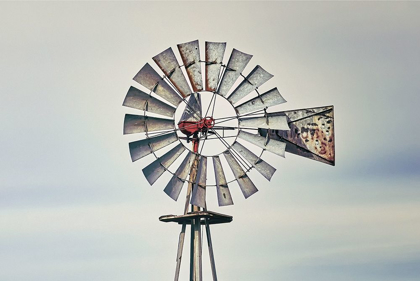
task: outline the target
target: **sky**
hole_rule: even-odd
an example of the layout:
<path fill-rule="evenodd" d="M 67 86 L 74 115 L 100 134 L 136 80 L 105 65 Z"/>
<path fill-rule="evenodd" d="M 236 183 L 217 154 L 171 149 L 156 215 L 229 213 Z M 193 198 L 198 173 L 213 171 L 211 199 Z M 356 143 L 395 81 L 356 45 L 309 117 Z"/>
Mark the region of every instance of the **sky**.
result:
<path fill-rule="evenodd" d="M 121 106 L 133 77 L 146 62 L 155 66 L 151 58 L 167 48 L 193 40 L 227 42 L 225 61 L 233 47 L 254 56 L 244 72 L 248 73 L 257 63 L 274 75 L 264 88 L 277 87 L 287 101 L 280 110 L 331 105 L 335 109 L 336 163 L 334 167 L 290 154 L 285 158 L 268 156 L 267 161 L 278 169 L 269 183 L 250 172 L 260 192 L 245 200 L 236 184 L 230 186 L 235 206 L 217 207 L 215 190 L 208 189 L 208 205 L 211 210 L 233 216 L 233 223 L 211 227 L 219 280 L 345 281 L 349 280 L 390 281 L 420 280 L 420 132 L 418 128 L 420 93 L 420 2 L 111 2 L 0 2 L 0 145 L 0 281 L 139 280 L 170 280 L 174 276 L 177 242 L 180 226 L 159 222 L 158 216 L 182 213 L 183 203 L 174 201 L 162 192 L 168 178 L 164 175 L 154 186 L 149 186 L 141 171 L 153 158 L 131 162 L 127 144 L 137 136 L 122 136 L 123 114 L 133 112 Z M 208 252 L 203 247 L 203 280 L 211 280 Z M 186 242 L 180 280 L 188 279 L 188 242 Z"/>

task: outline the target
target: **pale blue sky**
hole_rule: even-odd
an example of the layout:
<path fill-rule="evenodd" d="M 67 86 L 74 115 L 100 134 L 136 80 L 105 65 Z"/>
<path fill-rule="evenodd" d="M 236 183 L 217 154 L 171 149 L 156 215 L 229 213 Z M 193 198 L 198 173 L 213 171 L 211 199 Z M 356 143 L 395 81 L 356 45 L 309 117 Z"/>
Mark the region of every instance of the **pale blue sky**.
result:
<path fill-rule="evenodd" d="M 235 184 L 231 188 L 235 206 L 217 208 L 215 190 L 208 190 L 208 203 L 212 210 L 235 216 L 232 224 L 215 226 L 212 230 L 219 280 L 226 280 L 397 281 L 420 280 L 420 132 L 418 128 L 420 96 L 420 2 L 231 2 L 227 3 L 159 2 L 0 2 L 0 130 L 0 281 L 111 280 L 170 280 L 173 276 L 179 226 L 158 222 L 159 215 L 182 213 L 183 203 L 173 201 L 162 192 L 168 177 L 163 177 L 151 188 L 140 171 L 152 158 L 131 163 L 127 143 L 136 137 L 122 135 L 123 115 L 129 111 L 121 106 L 128 88 L 135 83 L 131 79 L 146 62 L 153 64 L 152 57 L 163 50 L 191 40 L 227 41 L 227 56 L 233 47 L 254 55 L 245 73 L 258 63 L 275 76 L 265 85 L 266 89 L 277 87 L 287 101 L 281 109 L 335 105 L 336 149 L 336 168 L 289 154 L 285 158 L 271 157 L 267 159 L 278 170 L 269 184 L 252 173 L 260 191 L 246 201 Z M 186 281 L 188 274 L 188 249 L 186 247 L 181 277 Z M 208 257 L 204 251 L 204 280 L 210 280 Z"/>

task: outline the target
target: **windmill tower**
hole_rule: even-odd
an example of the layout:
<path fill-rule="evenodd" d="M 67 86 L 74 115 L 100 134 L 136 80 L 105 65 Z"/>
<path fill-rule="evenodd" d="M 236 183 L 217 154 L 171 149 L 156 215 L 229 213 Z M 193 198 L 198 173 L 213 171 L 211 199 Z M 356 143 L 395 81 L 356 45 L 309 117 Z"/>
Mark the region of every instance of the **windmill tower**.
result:
<path fill-rule="evenodd" d="M 178 200 L 183 187 L 187 185 L 184 210 L 181 215 L 166 215 L 159 218 L 162 222 L 175 222 L 182 225 L 179 237 L 174 280 L 178 281 L 187 224 L 191 229 L 190 266 L 190 281 L 202 281 L 202 251 L 201 230 L 205 228 L 210 257 L 213 280 L 217 280 L 216 269 L 210 230 L 210 225 L 231 222 L 233 217 L 207 210 L 206 197 L 206 188 L 216 188 L 219 206 L 234 205 L 228 184 L 236 181 L 245 198 L 249 197 L 259 191 L 247 174 L 253 169 L 257 170 L 265 179 L 270 180 L 276 169 L 262 159 L 265 151 L 284 157 L 287 152 L 332 165 L 335 163 L 333 106 L 329 106 L 276 112 L 270 112 L 270 108 L 287 102 L 276 88 L 268 89 L 261 93 L 260 87 L 274 76 L 257 64 L 249 74 L 243 75 L 243 71 L 253 56 L 233 49 L 226 64 L 222 63 L 227 43 L 205 42 L 205 59 L 201 60 L 198 40 L 177 45 L 182 61 L 181 66 L 170 47 L 152 58 L 164 74 L 162 75 L 146 63 L 135 76 L 134 80 L 142 86 L 143 90 L 131 86 L 122 105 L 141 110 L 143 115 L 126 114 L 124 121 L 124 134 L 140 134 L 143 138 L 128 144 L 132 161 L 136 161 L 152 153 L 157 159 L 144 168 L 143 173 L 151 186 L 166 172 L 173 175 L 163 191 L 174 200 Z M 214 173 L 214 184 L 208 184 L 207 175 L 210 165 Z M 252 148 L 259 148 L 260 152 L 254 153 Z M 232 177 L 231 181 L 226 177 L 227 171 Z M 205 72 L 203 77 L 202 72 L 203 67 Z"/>

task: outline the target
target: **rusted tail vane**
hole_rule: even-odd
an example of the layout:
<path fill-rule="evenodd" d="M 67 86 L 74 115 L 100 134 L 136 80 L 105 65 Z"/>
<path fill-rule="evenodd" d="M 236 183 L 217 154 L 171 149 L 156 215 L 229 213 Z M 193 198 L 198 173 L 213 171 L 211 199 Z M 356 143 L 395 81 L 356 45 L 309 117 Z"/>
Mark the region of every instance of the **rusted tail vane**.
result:
<path fill-rule="evenodd" d="M 177 106 L 181 103 L 182 99 L 162 78 L 147 62 L 141 70 L 137 73 L 133 79 L 134 80 L 151 91 L 152 91 L 162 98 L 170 103 L 175 106 Z"/>
<path fill-rule="evenodd" d="M 130 154 L 133 162 L 146 156 L 178 140 L 176 133 L 171 133 L 151 138 L 147 138 L 142 140 L 129 143 Z"/>
<path fill-rule="evenodd" d="M 225 176 L 221 162 L 219 156 L 213 156 L 213 163 L 215 176 L 216 180 L 216 184 L 218 201 L 219 206 L 222 206 L 233 205 L 233 201 L 230 192 Z"/>
<path fill-rule="evenodd" d="M 232 93 L 228 99 L 232 104 L 235 104 L 244 97 L 246 96 L 263 84 L 273 77 L 273 75 L 264 70 L 261 66 L 257 65 L 250 73 Z"/>
<path fill-rule="evenodd" d="M 279 130 L 289 130 L 289 127 L 286 116 L 277 116 L 270 113 L 269 113 L 264 116 L 258 117 L 239 118 L 239 127 L 241 128 L 245 128 L 249 127 L 254 128 L 261 128 Z"/>
<path fill-rule="evenodd" d="M 202 75 L 199 46 L 199 40 L 194 41 L 177 45 L 179 51 L 185 68 L 194 92 L 203 91 Z"/>
<path fill-rule="evenodd" d="M 209 42 L 205 41 L 205 75 L 206 85 L 205 87 L 206 91 L 212 91 L 212 92 L 216 91 L 219 81 L 220 72 L 223 59 L 226 46 L 226 43 L 221 43 Z"/>
<path fill-rule="evenodd" d="M 184 98 L 191 94 L 191 90 L 188 84 L 176 58 L 173 52 L 172 48 L 169 48 L 152 58 L 155 62 L 169 79 Z"/>
<path fill-rule="evenodd" d="M 287 152 L 311 159 L 331 165 L 335 166 L 335 149 L 334 118 L 334 110 L 333 106 L 310 108 L 280 112 L 276 113 L 278 115 L 283 115 L 287 117 L 290 128 L 290 130 L 286 131 L 277 130 L 275 131 L 269 131 L 269 138 L 273 140 L 281 140 L 287 143 L 286 148 Z M 267 130 L 261 129 L 259 131 L 261 136 L 263 137 L 267 135 Z"/>
<path fill-rule="evenodd" d="M 175 113 L 176 109 L 173 107 L 149 95 L 134 87 L 130 87 L 130 88 L 124 100 L 123 105 L 124 106 L 133 108 L 161 115 L 169 117 L 173 117 Z"/>
<path fill-rule="evenodd" d="M 223 96 L 226 96 L 233 85 L 239 77 L 253 56 L 239 51 L 235 49 L 233 49 L 221 81 L 220 85 L 218 89 L 218 93 Z"/>
<path fill-rule="evenodd" d="M 206 186 L 207 164 L 207 157 L 203 156 L 200 156 L 200 160 L 197 174 L 196 181 L 193 188 L 191 200 L 191 204 L 202 208 L 206 208 Z"/>
<path fill-rule="evenodd" d="M 235 107 L 236 112 L 240 115 L 242 115 L 251 112 L 256 111 L 272 106 L 280 104 L 287 102 L 286 101 L 282 96 L 278 90 L 277 88 L 274 88 L 254 98 L 239 105 Z"/>
<path fill-rule="evenodd" d="M 232 147 L 236 151 L 248 161 L 256 170 L 268 180 L 270 181 L 272 177 L 276 170 L 276 169 L 267 163 L 252 152 L 249 150 L 244 146 L 238 142 L 235 142 Z"/>
<path fill-rule="evenodd" d="M 185 147 L 180 143 L 180 144 L 173 148 L 161 157 L 157 159 L 142 170 L 144 174 L 150 185 L 153 185 L 156 180 L 166 171 L 181 154 L 185 151 Z"/>
<path fill-rule="evenodd" d="M 266 138 L 259 135 L 253 134 L 240 130 L 238 136 L 238 137 L 268 151 L 280 156 L 285 157 L 285 153 L 286 143 L 283 142 L 278 140 L 272 139 L 268 139 L 268 143 Z"/>
<path fill-rule="evenodd" d="M 124 121 L 124 134 L 130 134 L 155 131 L 175 129 L 174 120 L 150 117 L 142 115 L 138 115 L 126 114 Z"/>
<path fill-rule="evenodd" d="M 258 190 L 237 161 L 228 150 L 224 152 L 223 153 L 236 179 L 245 198 L 249 197 L 258 191 Z"/>
<path fill-rule="evenodd" d="M 184 184 L 185 180 L 188 175 L 190 171 L 190 168 L 195 158 L 195 154 L 191 152 L 190 151 L 176 171 L 171 179 L 168 183 L 164 190 L 164 192 L 174 200 L 177 201 L 178 198 Z"/>

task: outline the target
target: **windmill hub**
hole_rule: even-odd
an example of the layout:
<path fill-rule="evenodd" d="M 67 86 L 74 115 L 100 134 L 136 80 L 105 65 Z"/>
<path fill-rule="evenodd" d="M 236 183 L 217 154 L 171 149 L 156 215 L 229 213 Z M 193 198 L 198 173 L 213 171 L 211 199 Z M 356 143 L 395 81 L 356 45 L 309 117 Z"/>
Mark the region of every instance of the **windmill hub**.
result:
<path fill-rule="evenodd" d="M 198 134 L 199 132 L 204 133 L 213 128 L 215 123 L 215 121 L 213 117 L 207 116 L 209 117 L 205 117 L 200 120 L 196 122 L 192 121 L 182 121 L 178 123 L 178 126 L 181 132 L 188 136 Z"/>

